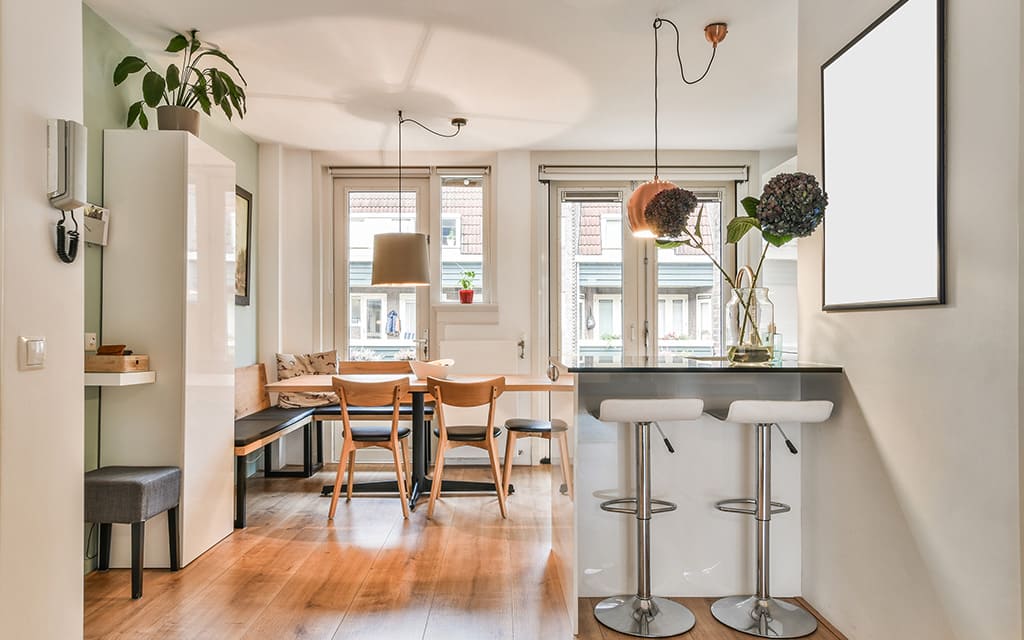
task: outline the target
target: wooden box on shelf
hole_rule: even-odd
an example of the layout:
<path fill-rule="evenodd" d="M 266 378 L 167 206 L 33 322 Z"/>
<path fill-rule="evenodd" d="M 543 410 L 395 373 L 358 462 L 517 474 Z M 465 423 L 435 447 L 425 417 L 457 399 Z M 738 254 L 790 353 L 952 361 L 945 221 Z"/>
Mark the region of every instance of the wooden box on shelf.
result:
<path fill-rule="evenodd" d="M 118 372 L 149 371 L 149 355 L 87 355 L 85 358 L 85 372 Z"/>

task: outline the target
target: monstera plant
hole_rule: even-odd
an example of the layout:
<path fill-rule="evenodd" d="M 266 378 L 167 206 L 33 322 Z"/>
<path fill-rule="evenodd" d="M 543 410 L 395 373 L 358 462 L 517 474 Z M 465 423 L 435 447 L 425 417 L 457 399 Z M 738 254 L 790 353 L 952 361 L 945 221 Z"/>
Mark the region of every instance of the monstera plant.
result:
<path fill-rule="evenodd" d="M 116 67 L 113 74 L 113 85 L 118 86 L 133 74 L 146 71 L 142 79 L 142 99 L 130 105 L 127 116 L 127 126 L 131 128 L 137 121 L 144 130 L 149 128 L 149 120 L 144 107 L 157 108 L 159 129 L 187 130 L 198 136 L 199 116 L 197 107 L 208 115 L 219 108 L 229 120 L 236 115 L 241 119 L 246 112 L 245 79 L 232 59 L 220 50 L 204 44 L 197 37 L 198 30 L 192 29 L 186 34 L 176 33 L 170 40 L 164 51 L 183 54 L 181 64 L 169 64 L 163 74 L 155 70 L 144 60 L 136 56 L 126 56 Z M 223 62 L 233 71 L 236 77 L 216 65 L 217 60 Z"/>

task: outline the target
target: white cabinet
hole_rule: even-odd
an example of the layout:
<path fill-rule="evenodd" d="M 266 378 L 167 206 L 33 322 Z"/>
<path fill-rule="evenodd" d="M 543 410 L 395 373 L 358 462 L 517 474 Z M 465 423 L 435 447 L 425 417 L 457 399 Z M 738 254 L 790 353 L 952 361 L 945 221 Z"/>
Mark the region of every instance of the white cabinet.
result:
<path fill-rule="evenodd" d="M 234 238 L 235 168 L 232 161 L 186 132 L 109 130 L 104 135 L 104 204 L 111 212 L 109 243 L 103 253 L 102 338 L 105 343 L 126 344 L 137 353 L 149 355 L 152 368 L 160 373 L 153 384 L 103 389 L 100 424 L 100 465 L 173 465 L 182 468 L 183 482 L 180 507 L 181 561 L 186 565 L 233 530 Z M 168 567 L 166 516 L 161 514 L 146 525 L 146 567 Z M 130 543 L 127 527 L 114 527 L 112 566 L 129 566 Z"/>

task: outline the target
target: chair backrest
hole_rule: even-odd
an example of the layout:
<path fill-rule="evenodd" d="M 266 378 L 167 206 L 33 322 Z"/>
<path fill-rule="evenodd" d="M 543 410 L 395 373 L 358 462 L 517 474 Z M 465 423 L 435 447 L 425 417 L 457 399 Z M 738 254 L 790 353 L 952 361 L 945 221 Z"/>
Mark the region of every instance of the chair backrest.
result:
<path fill-rule="evenodd" d="M 340 361 L 338 370 L 340 374 L 411 374 L 412 370 L 408 360 L 394 360 L 386 361 Z"/>
<path fill-rule="evenodd" d="M 351 438 L 349 411 L 349 406 L 393 406 L 391 419 L 392 438 L 397 438 L 397 433 L 401 400 L 409 392 L 409 377 L 400 377 L 392 379 L 379 381 L 364 381 L 349 379 L 342 377 L 332 377 L 332 385 L 340 401 L 342 419 L 345 429 L 345 438 Z"/>
<path fill-rule="evenodd" d="M 506 385 L 504 377 L 499 377 L 477 381 L 454 381 L 428 377 L 427 382 L 428 392 L 441 404 L 459 407 L 474 407 L 486 405 L 491 403 L 503 394 Z"/>
<path fill-rule="evenodd" d="M 447 424 L 444 413 L 444 405 L 463 408 L 488 406 L 488 414 L 486 426 L 486 440 L 490 443 L 493 439 L 493 434 L 496 412 L 496 401 L 504 392 L 506 383 L 504 377 L 500 377 L 478 381 L 451 381 L 427 377 L 427 389 L 436 401 L 436 415 L 440 432 L 446 433 Z"/>
<path fill-rule="evenodd" d="M 267 379 L 266 369 L 262 362 L 252 365 L 235 369 L 235 393 L 234 414 L 235 420 L 271 407 L 269 395 L 266 389 Z"/>

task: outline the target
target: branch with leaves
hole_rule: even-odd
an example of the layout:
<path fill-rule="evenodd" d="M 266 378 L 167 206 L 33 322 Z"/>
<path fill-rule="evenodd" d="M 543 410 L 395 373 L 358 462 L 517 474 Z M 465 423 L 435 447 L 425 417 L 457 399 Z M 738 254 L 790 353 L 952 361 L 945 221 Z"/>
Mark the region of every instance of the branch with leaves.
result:
<path fill-rule="evenodd" d="M 171 53 L 182 53 L 182 65 L 169 64 L 164 75 L 155 70 L 144 60 L 136 56 L 126 56 L 117 66 L 113 74 L 113 85 L 118 86 L 133 74 L 147 70 L 142 80 L 143 99 L 132 104 L 128 109 L 127 126 L 131 127 L 137 120 L 143 129 L 148 129 L 148 118 L 143 107 L 157 108 L 160 104 L 190 108 L 198 107 L 210 116 L 213 108 L 220 108 L 229 120 L 234 116 L 243 117 L 246 111 L 245 79 L 234 61 L 222 51 L 203 44 L 197 37 L 198 30 L 192 29 L 187 35 L 178 33 L 171 38 L 164 51 Z M 233 70 L 237 77 L 213 65 L 216 60 L 224 61 Z"/>

